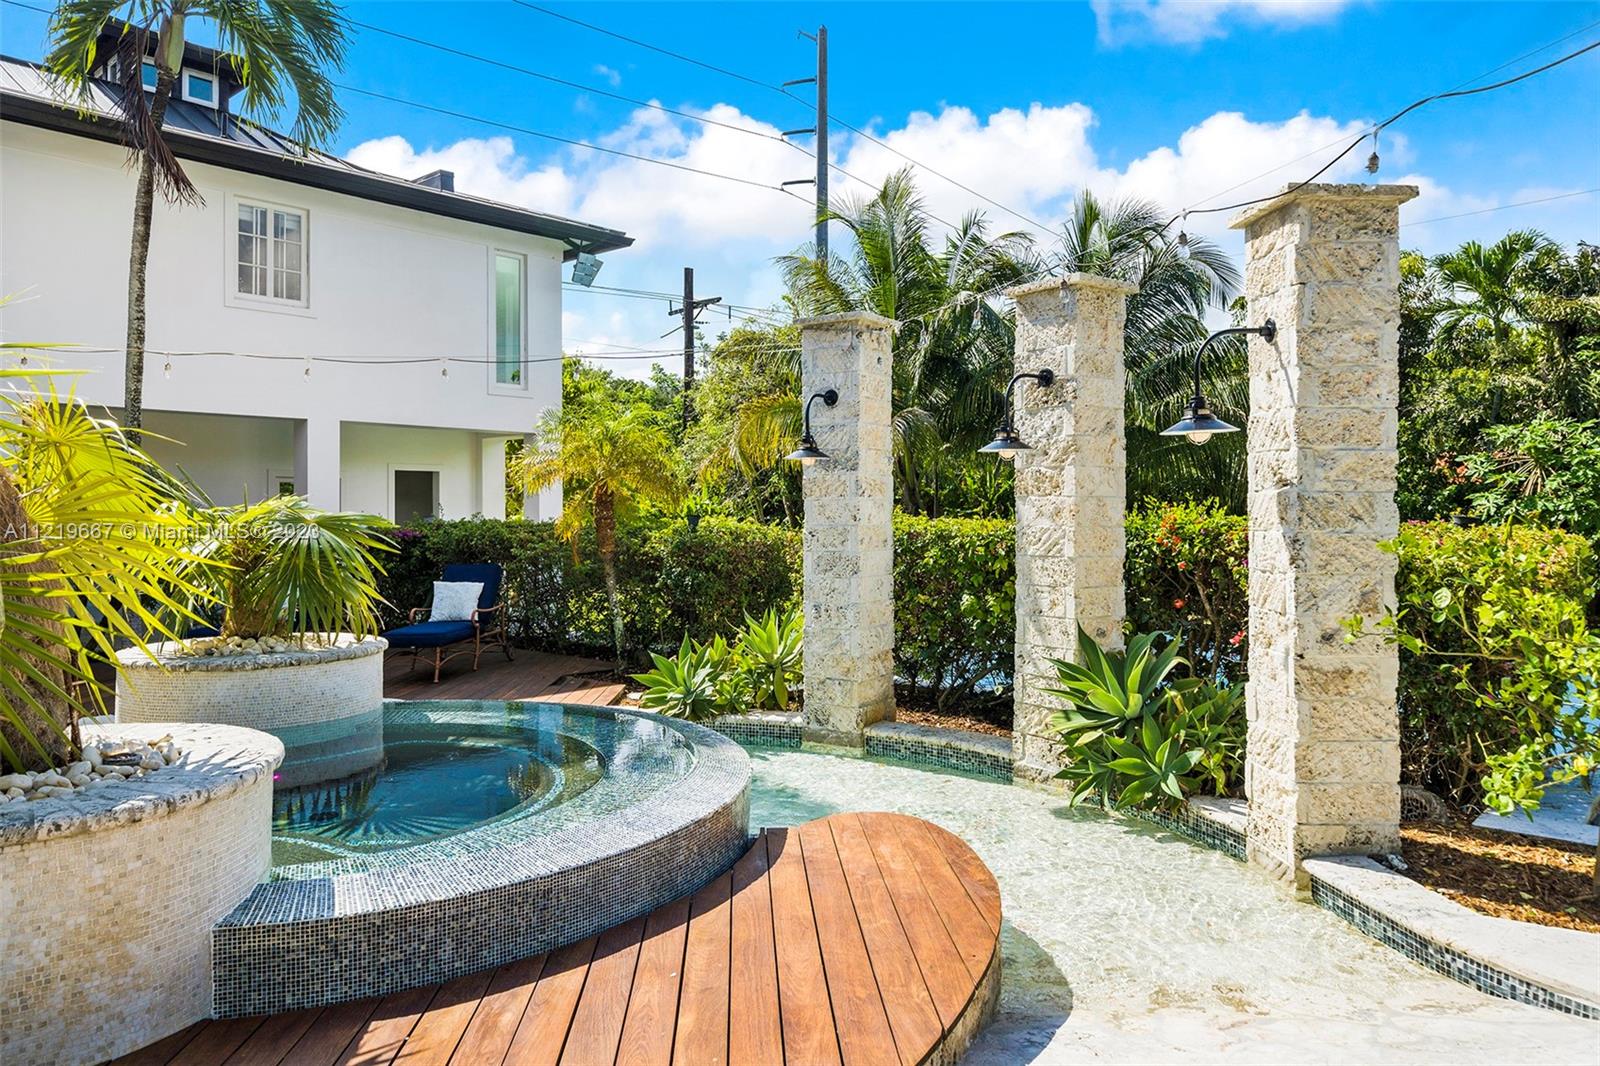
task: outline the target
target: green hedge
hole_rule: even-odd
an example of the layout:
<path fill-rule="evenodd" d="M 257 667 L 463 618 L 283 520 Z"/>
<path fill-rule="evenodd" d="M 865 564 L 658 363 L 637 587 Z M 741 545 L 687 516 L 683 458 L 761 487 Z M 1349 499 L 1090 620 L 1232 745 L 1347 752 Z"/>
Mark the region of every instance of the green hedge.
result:
<path fill-rule="evenodd" d="M 949 518 L 933 519 L 897 514 L 894 520 L 895 554 L 895 665 L 898 675 L 911 685 L 916 696 L 932 699 L 941 709 L 971 694 L 980 684 L 1008 682 L 1013 660 L 1014 608 L 1014 524 L 1008 520 Z"/>
<path fill-rule="evenodd" d="M 1147 501 L 1127 515 L 1126 600 L 1128 622 L 1133 632 L 1158 632 L 1180 637 L 1197 672 L 1213 666 L 1231 680 L 1243 680 L 1246 656 L 1248 520 L 1229 513 L 1216 501 L 1170 504 Z"/>

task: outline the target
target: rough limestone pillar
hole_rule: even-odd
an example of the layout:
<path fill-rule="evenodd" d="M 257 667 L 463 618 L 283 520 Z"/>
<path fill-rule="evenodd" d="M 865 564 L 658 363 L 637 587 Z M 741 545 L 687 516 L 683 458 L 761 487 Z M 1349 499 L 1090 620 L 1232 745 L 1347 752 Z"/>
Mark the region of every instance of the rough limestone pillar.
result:
<path fill-rule="evenodd" d="M 1126 298 L 1138 288 L 1124 282 L 1084 273 L 1023 285 L 1007 293 L 1016 302 L 1015 372 L 1054 371 L 1055 383 L 1046 389 L 1029 380 L 1017 383 L 1015 412 L 1018 435 L 1031 448 L 1016 456 L 1016 618 L 1013 738 L 1015 776 L 1035 782 L 1053 776 L 1060 764 L 1048 722 L 1061 703 L 1041 690 L 1057 683 L 1049 658 L 1076 658 L 1078 624 L 1106 648 L 1123 647 L 1125 459 L 1123 332 Z"/>
<path fill-rule="evenodd" d="M 1398 653 L 1373 636 L 1348 644 L 1340 620 L 1360 614 L 1371 621 L 1394 602 L 1395 560 L 1376 546 L 1398 532 L 1396 488 L 1398 369 L 1398 205 L 1418 195 L 1414 186 L 1303 185 L 1238 217 L 1231 225 L 1246 230 L 1246 291 L 1249 325 L 1276 320 L 1275 342 L 1250 337 L 1249 512 L 1249 721 L 1246 787 L 1250 800 L 1246 850 L 1250 860 L 1304 888 L 1300 860 L 1313 854 L 1398 852 L 1400 746 L 1396 700 Z"/>
<path fill-rule="evenodd" d="M 830 409 L 820 399 L 812 407 L 812 431 L 820 449 L 829 455 L 804 469 L 803 581 L 805 734 L 812 741 L 861 746 L 865 726 L 893 717 L 893 586 L 891 394 L 892 334 L 896 323 L 874 315 L 855 312 L 802 320 L 802 401 L 820 391 L 837 390 L 838 403 Z"/>

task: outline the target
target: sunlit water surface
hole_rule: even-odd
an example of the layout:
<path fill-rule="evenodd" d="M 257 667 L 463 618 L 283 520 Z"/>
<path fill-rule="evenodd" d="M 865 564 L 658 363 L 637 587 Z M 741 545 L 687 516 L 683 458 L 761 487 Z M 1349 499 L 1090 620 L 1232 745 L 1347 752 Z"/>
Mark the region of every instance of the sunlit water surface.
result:
<path fill-rule="evenodd" d="M 1086 810 L 1069 811 L 1060 797 L 995 782 L 860 758 L 753 749 L 752 826 L 796 824 L 842 810 L 885 810 L 917 815 L 947 827 L 971 844 L 998 878 L 1004 908 L 1002 996 L 998 1016 L 964 1061 L 983 1064 L 1095 1062 L 1274 1063 L 1600 1063 L 1595 1024 L 1481 994 L 1422 968 L 1310 904 L 1294 902 L 1281 887 L 1239 862 L 1147 825 Z"/>

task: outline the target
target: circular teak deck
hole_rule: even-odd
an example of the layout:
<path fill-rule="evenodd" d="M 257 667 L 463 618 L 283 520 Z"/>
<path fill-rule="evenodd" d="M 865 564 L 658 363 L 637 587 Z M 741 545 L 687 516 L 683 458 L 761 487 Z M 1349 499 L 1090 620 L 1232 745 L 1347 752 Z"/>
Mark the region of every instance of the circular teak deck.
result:
<path fill-rule="evenodd" d="M 705 1066 L 775 1063 L 854 1066 L 954 1061 L 992 1012 L 999 988 L 1001 906 L 996 880 L 968 845 L 947 831 L 912 816 L 845 812 L 789 829 L 766 829 L 734 867 L 690 897 L 565 948 L 444 983 L 369 1000 L 273 1016 L 204 1022 L 117 1061 L 129 1063 L 404 1064 L 685 1064 Z"/>

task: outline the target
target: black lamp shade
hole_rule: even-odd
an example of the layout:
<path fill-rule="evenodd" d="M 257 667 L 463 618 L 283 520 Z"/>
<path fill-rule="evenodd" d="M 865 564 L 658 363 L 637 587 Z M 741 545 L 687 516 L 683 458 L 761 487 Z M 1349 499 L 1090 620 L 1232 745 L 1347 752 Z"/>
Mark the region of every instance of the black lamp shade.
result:
<path fill-rule="evenodd" d="M 1216 434 L 1238 432 L 1239 428 L 1217 418 L 1203 402 L 1187 404 L 1184 412 L 1184 416 L 1180 421 L 1162 432 L 1162 436 L 1186 436 L 1194 444 L 1199 445 L 1203 444 Z"/>
<path fill-rule="evenodd" d="M 1017 453 L 1021 451 L 1031 450 L 1030 446 L 1021 440 L 1013 430 L 1002 427 L 996 434 L 994 440 L 978 449 L 980 454 L 992 454 L 1006 460 L 1014 459 Z"/>
<path fill-rule="evenodd" d="M 830 458 L 827 454 L 819 449 L 814 438 L 807 434 L 801 437 L 798 448 L 786 456 L 785 460 L 797 462 L 808 467 L 818 460 Z"/>

